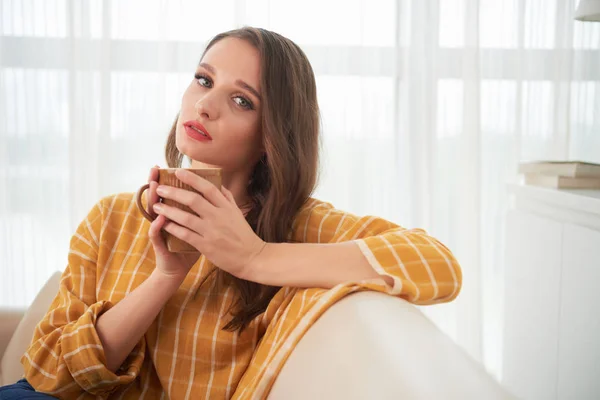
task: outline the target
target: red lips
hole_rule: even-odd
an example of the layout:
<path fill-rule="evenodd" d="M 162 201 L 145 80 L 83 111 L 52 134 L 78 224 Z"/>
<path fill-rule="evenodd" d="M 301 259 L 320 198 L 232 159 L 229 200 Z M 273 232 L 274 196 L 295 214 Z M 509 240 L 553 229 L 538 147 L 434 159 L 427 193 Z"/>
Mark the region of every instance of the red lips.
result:
<path fill-rule="evenodd" d="M 190 120 L 183 124 L 186 129 L 187 133 L 196 138 L 201 138 L 205 140 L 212 140 L 212 137 L 204 126 L 198 122 L 194 120 Z"/>

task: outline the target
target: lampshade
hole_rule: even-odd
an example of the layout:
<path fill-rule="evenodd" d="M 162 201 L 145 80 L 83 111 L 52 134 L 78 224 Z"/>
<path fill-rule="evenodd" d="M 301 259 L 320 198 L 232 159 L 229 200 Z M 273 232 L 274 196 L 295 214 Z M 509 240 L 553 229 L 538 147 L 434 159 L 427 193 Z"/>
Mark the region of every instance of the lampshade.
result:
<path fill-rule="evenodd" d="M 575 19 L 582 21 L 600 21 L 600 0 L 580 0 L 579 4 L 575 13 Z"/>

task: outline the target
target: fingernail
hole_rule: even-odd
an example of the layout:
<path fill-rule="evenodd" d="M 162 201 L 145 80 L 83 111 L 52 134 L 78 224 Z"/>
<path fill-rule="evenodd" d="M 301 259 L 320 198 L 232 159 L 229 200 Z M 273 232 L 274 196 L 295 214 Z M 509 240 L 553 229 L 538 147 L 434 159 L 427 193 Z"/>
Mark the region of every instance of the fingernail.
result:
<path fill-rule="evenodd" d="M 158 203 L 156 203 L 153 205 L 153 209 L 156 211 L 160 211 L 162 209 L 162 205 Z"/>

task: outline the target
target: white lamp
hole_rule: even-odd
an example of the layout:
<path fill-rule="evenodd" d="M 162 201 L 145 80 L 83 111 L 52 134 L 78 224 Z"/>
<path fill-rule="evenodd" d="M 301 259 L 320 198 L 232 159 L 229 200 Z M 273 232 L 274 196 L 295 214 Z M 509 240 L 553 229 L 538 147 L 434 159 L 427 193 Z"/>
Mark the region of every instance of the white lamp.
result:
<path fill-rule="evenodd" d="M 575 19 L 582 21 L 600 21 L 600 0 L 580 0 L 580 1 L 575 13 Z"/>

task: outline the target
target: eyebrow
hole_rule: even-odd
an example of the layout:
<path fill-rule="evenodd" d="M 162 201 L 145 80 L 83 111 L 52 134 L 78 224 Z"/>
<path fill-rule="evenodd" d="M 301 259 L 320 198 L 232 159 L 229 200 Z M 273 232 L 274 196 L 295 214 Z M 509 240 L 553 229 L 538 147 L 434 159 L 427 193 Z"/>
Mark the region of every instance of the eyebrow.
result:
<path fill-rule="evenodd" d="M 250 85 L 244 81 L 239 79 L 235 81 L 237 85 L 249 91 L 250 92 L 260 100 L 262 101 L 262 99 L 258 91 L 255 89 Z M 212 65 L 205 63 L 200 63 L 199 66 L 204 68 L 213 74 L 216 75 L 216 71 L 214 67 Z"/>

